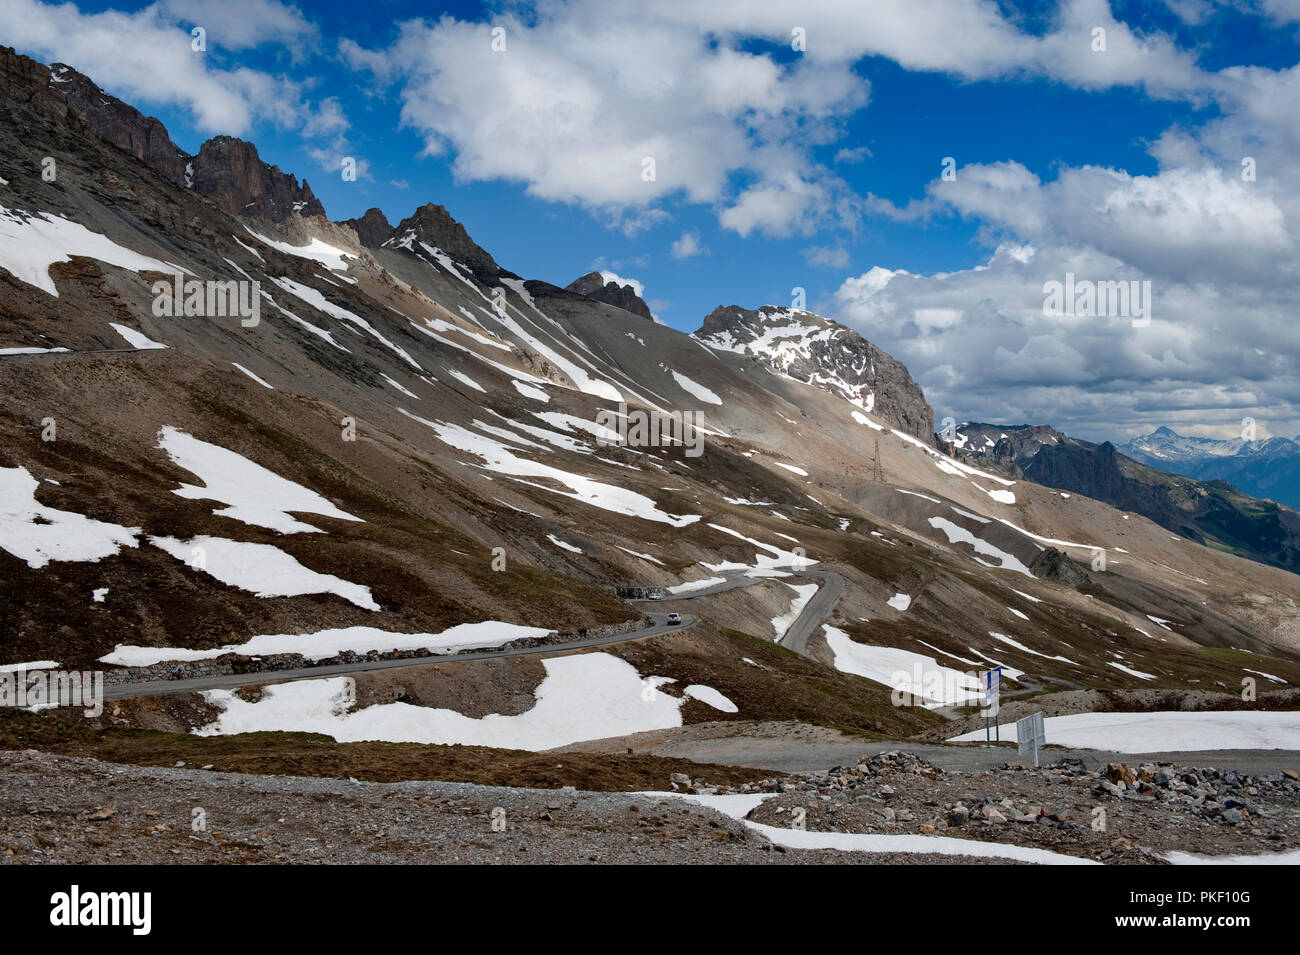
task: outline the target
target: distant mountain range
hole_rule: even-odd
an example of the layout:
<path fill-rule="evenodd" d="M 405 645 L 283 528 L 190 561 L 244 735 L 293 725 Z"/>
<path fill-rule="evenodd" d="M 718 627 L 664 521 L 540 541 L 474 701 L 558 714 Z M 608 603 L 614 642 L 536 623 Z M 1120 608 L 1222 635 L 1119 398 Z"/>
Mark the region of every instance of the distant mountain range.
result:
<path fill-rule="evenodd" d="M 1144 464 L 1203 480 L 1224 480 L 1253 497 L 1268 499 L 1300 509 L 1300 442 L 1280 437 L 1250 441 L 1242 439 L 1222 440 L 1180 435 L 1168 427 L 1161 427 L 1148 435 L 1136 437 L 1116 447 L 1122 454 Z"/>
<path fill-rule="evenodd" d="M 1219 478 L 1204 481 L 1187 473 L 1170 473 L 1176 463 L 1186 467 L 1183 448 L 1200 449 L 1206 469 L 1216 460 L 1225 469 L 1235 462 L 1255 461 L 1261 478 L 1266 478 L 1269 467 L 1291 468 L 1293 489 L 1300 458 L 1283 455 L 1284 445 L 1299 451 L 1294 443 L 1279 438 L 1264 442 L 1222 442 L 1179 436 L 1165 427 L 1152 434 L 1163 454 L 1140 460 L 1106 441 L 1099 445 L 1073 438 L 1046 425 L 1005 425 L 966 423 L 949 432 L 954 455 L 974 459 L 1014 477 L 1027 479 L 1064 491 L 1084 495 L 1143 516 L 1180 535 L 1215 548 L 1291 570 L 1300 572 L 1300 513 L 1286 505 Z M 1208 457 L 1207 445 L 1219 450 L 1219 457 Z M 1272 454 L 1261 454 L 1260 448 L 1272 448 Z M 1234 445 L 1241 454 L 1223 450 Z"/>

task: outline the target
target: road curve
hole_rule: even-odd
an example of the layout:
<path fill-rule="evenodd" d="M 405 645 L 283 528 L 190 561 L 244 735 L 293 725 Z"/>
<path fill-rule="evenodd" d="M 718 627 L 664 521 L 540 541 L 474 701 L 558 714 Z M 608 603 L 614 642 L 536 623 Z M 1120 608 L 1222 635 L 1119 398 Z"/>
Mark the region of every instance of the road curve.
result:
<path fill-rule="evenodd" d="M 829 614 L 834 604 L 843 591 L 846 581 L 838 574 L 830 571 L 785 567 L 771 568 L 786 571 L 790 576 L 814 578 L 821 581 L 821 585 L 777 643 L 804 656 L 808 656 L 808 645 L 818 626 Z M 724 582 L 679 594 L 668 594 L 658 599 L 641 599 L 629 601 L 633 603 L 660 603 L 696 599 L 772 580 L 783 581 L 787 578 L 763 576 L 749 576 L 747 570 L 722 570 Z"/>
<path fill-rule="evenodd" d="M 806 604 L 796 620 L 788 627 L 779 644 L 803 656 L 808 656 L 808 644 L 821 622 L 828 617 L 833 606 L 843 591 L 845 583 L 840 575 L 830 571 L 804 570 L 799 574 L 819 579 L 822 583 L 818 590 Z"/>

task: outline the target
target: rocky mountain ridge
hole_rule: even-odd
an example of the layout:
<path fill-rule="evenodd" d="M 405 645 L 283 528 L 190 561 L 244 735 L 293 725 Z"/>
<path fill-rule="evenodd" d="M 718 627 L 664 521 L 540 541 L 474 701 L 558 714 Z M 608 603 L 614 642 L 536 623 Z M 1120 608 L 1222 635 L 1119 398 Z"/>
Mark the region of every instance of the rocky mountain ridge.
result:
<path fill-rule="evenodd" d="M 492 256 L 474 241 L 460 222 L 456 220 L 444 206 L 429 201 L 396 225 L 388 239 L 380 244 L 385 248 L 415 251 L 417 244 L 439 250 L 454 261 L 467 266 L 474 275 L 486 282 L 494 281 L 502 275 L 513 276 L 498 265 Z"/>
<path fill-rule="evenodd" d="M 1154 467 L 1203 480 L 1224 480 L 1255 497 L 1270 499 L 1300 509 L 1300 443 L 1283 437 L 1249 440 L 1240 437 L 1224 440 L 1181 435 L 1167 427 L 1162 427 L 1148 435 L 1136 437 L 1117 446 L 1118 450 L 1130 458 Z"/>
<path fill-rule="evenodd" d="M 1081 494 L 1143 516 L 1183 537 L 1294 571 L 1300 571 L 1300 513 L 1269 500 L 1256 499 L 1223 480 L 1203 481 L 1161 470 L 1131 458 L 1110 442 L 1095 444 L 1077 439 L 1044 425 L 1005 426 L 968 422 L 939 437 L 948 439 L 956 455 L 998 469 L 1000 473 L 1024 478 L 1074 494 Z"/>
<path fill-rule="evenodd" d="M 193 156 L 176 146 L 162 123 L 103 91 L 89 78 L 64 63 L 54 63 L 48 68 L 49 88 L 59 96 L 106 141 L 137 158 L 171 182 L 208 197 L 229 213 L 279 222 L 292 215 L 325 216 L 324 208 L 305 179 L 300 185 L 296 177 L 262 161 L 253 143 L 227 136 L 216 136 L 204 142 Z"/>

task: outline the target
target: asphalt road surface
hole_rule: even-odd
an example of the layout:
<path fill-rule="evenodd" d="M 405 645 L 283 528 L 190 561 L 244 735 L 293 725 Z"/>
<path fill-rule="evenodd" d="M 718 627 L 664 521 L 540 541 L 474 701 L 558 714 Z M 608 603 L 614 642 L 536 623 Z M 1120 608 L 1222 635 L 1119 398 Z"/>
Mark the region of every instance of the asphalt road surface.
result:
<path fill-rule="evenodd" d="M 391 659 L 238 674 L 226 674 L 175 680 L 153 680 L 105 686 L 104 698 L 108 700 L 232 688 L 245 685 L 287 682 L 296 680 L 340 676 L 389 669 L 552 653 L 624 643 L 689 628 L 698 622 L 698 618 L 684 613 L 680 624 L 667 624 L 667 613 L 646 612 L 653 622 L 651 626 L 625 633 L 575 640 L 564 643 L 499 650 L 468 651 L 452 655 Z M 826 571 L 800 570 L 791 573 L 819 578 L 823 584 L 787 631 L 782 644 L 801 653 L 806 653 L 807 643 L 815 629 L 843 590 L 844 582 L 839 575 Z M 647 604 L 694 599 L 760 583 L 773 578 L 747 576 L 744 570 L 723 571 L 724 583 L 658 600 L 636 600 L 629 603 Z"/>
<path fill-rule="evenodd" d="M 829 571 L 803 570 L 800 574 L 819 579 L 822 585 L 804 607 L 797 619 L 789 627 L 779 642 L 783 646 L 803 656 L 808 656 L 808 644 L 816 629 L 830 613 L 834 604 L 844 590 L 844 579 L 839 575 Z"/>
<path fill-rule="evenodd" d="M 815 578 L 822 584 L 780 640 L 779 644 L 805 657 L 808 653 L 808 643 L 823 620 L 828 616 L 834 604 L 843 591 L 845 583 L 842 577 L 834 572 L 808 569 L 794 569 L 787 567 L 775 569 L 785 570 L 793 576 Z M 786 578 L 750 577 L 745 570 L 729 570 L 721 572 L 725 582 L 679 594 L 668 594 L 658 600 L 636 600 L 632 603 L 656 603 L 695 599 L 753 585 L 775 579 L 782 580 Z"/>
<path fill-rule="evenodd" d="M 683 614 L 681 624 L 667 624 L 667 614 L 651 613 L 652 626 L 625 633 L 580 639 L 559 644 L 503 649 L 486 649 L 439 656 L 391 659 L 238 674 L 227 674 L 175 680 L 154 680 L 105 686 L 103 697 L 107 700 L 231 688 L 244 685 L 286 682 L 296 680 L 339 676 L 397 668 L 551 653 L 629 642 L 691 627 L 697 622 L 697 618 Z"/>

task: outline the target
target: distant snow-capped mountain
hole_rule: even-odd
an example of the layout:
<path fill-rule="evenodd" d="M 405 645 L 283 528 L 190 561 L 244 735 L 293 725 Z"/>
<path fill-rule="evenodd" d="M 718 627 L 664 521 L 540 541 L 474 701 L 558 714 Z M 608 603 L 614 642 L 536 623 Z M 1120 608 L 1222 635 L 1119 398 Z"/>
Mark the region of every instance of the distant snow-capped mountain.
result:
<path fill-rule="evenodd" d="M 1233 481 L 1208 477 L 1201 479 L 1164 458 L 1144 459 L 1106 441 L 1099 445 L 1073 438 L 1046 425 L 1008 425 L 965 423 L 940 431 L 940 441 L 957 455 L 1014 477 L 1027 479 L 1074 494 L 1081 494 L 1142 515 L 1180 535 L 1274 565 L 1300 571 L 1300 515 L 1276 496 L 1256 492 Z M 1176 447 L 1175 441 L 1227 445 L 1267 445 L 1284 439 L 1267 442 L 1219 442 L 1179 436 L 1165 427 L 1151 436 Z M 1200 459 L 1209 464 L 1264 460 L 1228 454 Z M 1280 464 L 1297 461 L 1295 457 L 1271 459 Z"/>
<path fill-rule="evenodd" d="M 1281 437 L 1250 441 L 1239 438 L 1227 440 L 1181 435 L 1167 427 L 1161 427 L 1148 435 L 1140 436 L 1117 446 L 1120 452 L 1140 462 L 1202 480 L 1225 480 L 1250 495 L 1300 507 L 1300 443 Z"/>

